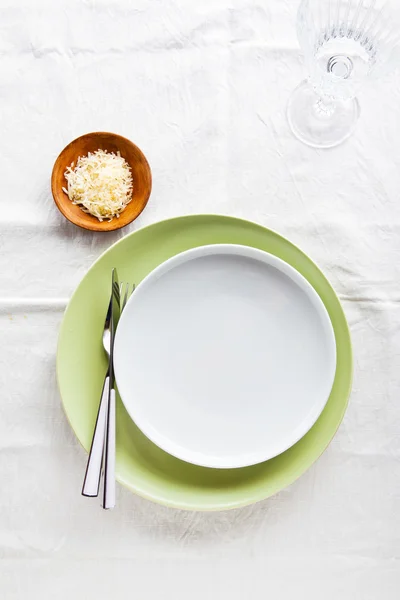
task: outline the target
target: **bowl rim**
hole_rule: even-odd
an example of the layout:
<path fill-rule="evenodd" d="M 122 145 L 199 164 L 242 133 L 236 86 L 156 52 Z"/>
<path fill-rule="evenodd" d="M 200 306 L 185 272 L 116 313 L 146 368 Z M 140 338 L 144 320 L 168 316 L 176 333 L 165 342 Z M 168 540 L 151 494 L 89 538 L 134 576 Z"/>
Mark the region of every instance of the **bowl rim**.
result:
<path fill-rule="evenodd" d="M 61 150 L 56 159 L 53 166 L 51 176 L 51 188 L 53 199 L 58 209 L 67 220 L 80 228 L 91 231 L 106 232 L 118 230 L 128 225 L 136 219 L 142 213 L 148 202 L 152 191 L 152 173 L 149 162 L 141 149 L 132 141 L 124 136 L 112 132 L 102 131 L 96 131 L 84 134 L 77 137 L 72 140 Z M 60 201 L 58 186 L 55 181 L 55 173 L 56 167 L 64 153 L 72 146 L 82 139 L 95 137 L 98 136 L 110 136 L 114 138 L 118 141 L 123 141 L 137 150 L 141 157 L 149 176 L 149 183 L 148 190 L 146 194 L 145 201 L 138 212 L 131 217 L 127 222 L 119 225 L 119 219 L 114 219 L 111 221 L 98 221 L 92 224 L 83 222 L 78 222 L 67 215 L 64 209 L 64 203 Z M 82 215 L 87 214 L 82 211 Z"/>

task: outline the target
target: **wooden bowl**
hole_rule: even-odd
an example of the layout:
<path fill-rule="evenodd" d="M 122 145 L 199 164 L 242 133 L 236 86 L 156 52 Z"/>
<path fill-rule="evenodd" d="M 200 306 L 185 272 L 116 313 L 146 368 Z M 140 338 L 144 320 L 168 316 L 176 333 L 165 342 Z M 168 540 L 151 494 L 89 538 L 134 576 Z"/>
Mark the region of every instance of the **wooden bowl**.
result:
<path fill-rule="evenodd" d="M 83 228 L 95 231 L 111 231 L 124 227 L 138 217 L 147 204 L 151 192 L 152 180 L 150 167 L 144 155 L 138 147 L 129 140 L 117 134 L 102 132 L 94 132 L 79 137 L 66 146 L 57 159 L 54 165 L 51 178 L 51 183 L 53 198 L 59 210 L 69 221 Z M 133 189 L 133 198 L 123 211 L 119 217 L 114 217 L 111 221 L 105 220 L 101 222 L 95 217 L 82 211 L 78 205 L 73 204 L 62 188 L 67 186 L 67 182 L 64 176 L 67 167 L 76 162 L 79 156 L 84 156 L 99 149 L 115 153 L 120 152 L 121 156 L 125 159 L 132 169 Z"/>

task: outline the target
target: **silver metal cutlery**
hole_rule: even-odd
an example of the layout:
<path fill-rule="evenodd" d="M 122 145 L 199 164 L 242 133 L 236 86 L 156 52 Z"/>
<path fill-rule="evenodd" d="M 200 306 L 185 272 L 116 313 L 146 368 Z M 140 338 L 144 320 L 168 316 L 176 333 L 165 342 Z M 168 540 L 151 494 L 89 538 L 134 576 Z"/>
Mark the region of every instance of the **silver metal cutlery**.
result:
<path fill-rule="evenodd" d="M 115 507 L 115 381 L 113 363 L 113 350 L 115 334 L 120 316 L 130 295 L 136 286 L 131 286 L 127 283 L 119 285 L 117 273 L 115 267 L 112 272 L 112 290 L 104 324 L 102 340 L 104 349 L 108 357 L 109 363 L 104 382 L 90 451 L 81 495 L 92 497 L 98 496 L 100 488 L 102 468 L 104 471 L 104 484 L 102 504 L 103 508 L 108 509 Z"/>

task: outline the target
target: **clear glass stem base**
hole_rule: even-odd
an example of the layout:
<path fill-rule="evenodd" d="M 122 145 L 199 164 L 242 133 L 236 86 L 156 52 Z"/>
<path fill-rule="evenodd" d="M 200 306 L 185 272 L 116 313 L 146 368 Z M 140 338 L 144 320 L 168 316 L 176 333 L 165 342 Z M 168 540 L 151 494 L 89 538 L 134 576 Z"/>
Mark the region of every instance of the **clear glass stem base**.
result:
<path fill-rule="evenodd" d="M 318 95 L 308 81 L 303 81 L 294 91 L 289 100 L 287 110 L 287 116 L 290 128 L 296 137 L 309 146 L 320 148 L 330 148 L 338 145 L 348 138 L 354 131 L 360 112 L 359 105 L 357 99 L 345 101 L 332 101 Z"/>

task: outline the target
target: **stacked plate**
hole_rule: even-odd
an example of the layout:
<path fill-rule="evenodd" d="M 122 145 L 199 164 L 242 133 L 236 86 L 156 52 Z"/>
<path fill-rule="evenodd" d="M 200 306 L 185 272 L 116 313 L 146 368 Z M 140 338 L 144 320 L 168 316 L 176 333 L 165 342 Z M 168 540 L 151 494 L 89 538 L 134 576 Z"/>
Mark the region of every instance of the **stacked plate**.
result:
<path fill-rule="evenodd" d="M 120 278 L 139 283 L 120 319 L 115 345 L 115 369 L 120 398 L 117 417 L 117 478 L 134 492 L 160 503 L 188 509 L 211 510 L 243 506 L 271 495 L 297 478 L 317 459 L 332 438 L 344 414 L 351 386 L 352 364 L 350 339 L 346 320 L 334 291 L 313 262 L 291 243 L 271 231 L 249 222 L 221 216 L 191 216 L 161 222 L 129 235 L 110 248 L 91 268 L 71 299 L 60 334 L 57 369 L 63 404 L 73 429 L 85 448 L 89 449 L 106 364 L 100 341 L 109 291 L 110 268 L 117 267 Z"/>

